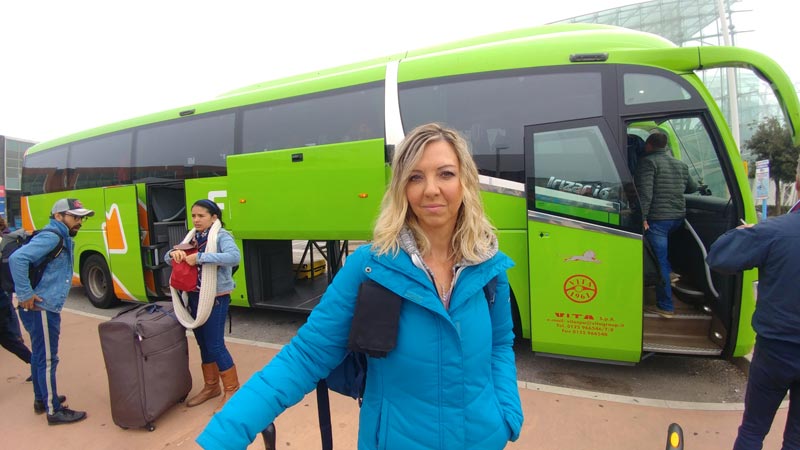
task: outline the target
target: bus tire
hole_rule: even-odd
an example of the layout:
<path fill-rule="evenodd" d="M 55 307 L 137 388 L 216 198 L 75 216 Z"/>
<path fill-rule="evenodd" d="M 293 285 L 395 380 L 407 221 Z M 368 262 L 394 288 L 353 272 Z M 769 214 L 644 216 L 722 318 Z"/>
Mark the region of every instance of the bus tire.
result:
<path fill-rule="evenodd" d="M 112 278 L 106 262 L 102 255 L 94 254 L 87 258 L 81 268 L 81 282 L 90 301 L 96 307 L 102 309 L 106 309 L 116 305 L 119 301 L 114 294 Z"/>

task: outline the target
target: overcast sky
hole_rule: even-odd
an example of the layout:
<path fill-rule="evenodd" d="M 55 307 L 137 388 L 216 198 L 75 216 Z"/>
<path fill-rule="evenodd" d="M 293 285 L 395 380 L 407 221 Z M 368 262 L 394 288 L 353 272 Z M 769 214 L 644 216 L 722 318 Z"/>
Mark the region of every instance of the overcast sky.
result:
<path fill-rule="evenodd" d="M 81 0 L 4 0 L 0 6 L 0 134 L 33 141 L 41 141 L 128 118 L 203 101 L 242 86 L 494 32 L 530 27 L 600 10 L 640 2 L 613 0 L 566 0 L 550 2 L 531 0 L 412 0 L 392 1 L 370 0 L 216 1 L 194 0 L 141 0 L 132 2 Z M 745 0 L 735 5 L 733 9 L 752 11 L 733 16 L 738 30 L 756 30 L 737 36 L 736 44 L 764 52 L 778 61 L 797 84 L 800 80 L 800 66 L 794 44 L 800 2 L 779 0 Z"/>

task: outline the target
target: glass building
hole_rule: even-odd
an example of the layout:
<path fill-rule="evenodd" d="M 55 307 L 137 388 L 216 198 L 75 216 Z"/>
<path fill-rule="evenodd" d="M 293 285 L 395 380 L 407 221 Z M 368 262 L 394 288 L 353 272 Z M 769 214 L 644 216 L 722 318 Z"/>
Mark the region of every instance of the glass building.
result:
<path fill-rule="evenodd" d="M 0 170 L 0 213 L 6 220 L 9 226 L 13 229 L 21 228 L 22 224 L 20 205 L 21 189 L 21 173 L 23 156 L 26 150 L 35 144 L 34 142 L 0 135 L 0 161 L 2 161 L 2 170 Z"/>
<path fill-rule="evenodd" d="M 742 0 L 653 0 L 565 19 L 561 23 L 594 23 L 620 26 L 656 34 L 667 38 L 678 46 L 725 45 L 724 28 L 718 7 L 722 6 L 730 38 L 730 45 L 736 45 L 737 36 L 750 30 L 739 30 L 736 26 L 737 20 L 750 11 L 735 9 L 742 4 Z M 751 71 L 744 69 L 734 69 L 738 105 L 739 145 L 745 159 L 749 159 L 744 144 L 752 136 L 760 121 L 770 116 L 782 117 L 779 105 L 770 88 Z M 731 123 L 730 100 L 726 70 L 712 69 L 698 73 L 715 98 L 729 123 Z"/>

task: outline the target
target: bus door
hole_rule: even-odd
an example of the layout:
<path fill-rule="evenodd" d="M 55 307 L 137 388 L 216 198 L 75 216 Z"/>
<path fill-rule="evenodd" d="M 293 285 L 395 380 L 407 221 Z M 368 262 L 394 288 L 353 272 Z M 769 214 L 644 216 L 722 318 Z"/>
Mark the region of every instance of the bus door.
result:
<path fill-rule="evenodd" d="M 107 261 L 103 261 L 97 254 L 91 257 L 84 263 L 82 278 L 87 286 L 87 292 L 92 302 L 113 296 L 121 300 L 148 301 L 142 276 L 142 258 L 139 242 L 140 236 L 137 188 L 135 184 L 105 188 L 104 192 L 103 233 L 107 255 Z"/>
<path fill-rule="evenodd" d="M 699 187 L 698 191 L 685 194 L 686 213 L 684 226 L 670 234 L 668 255 L 672 271 L 671 276 L 672 292 L 675 314 L 668 324 L 654 314 L 645 314 L 643 329 L 644 351 L 701 355 L 720 355 L 727 343 L 736 303 L 735 278 L 711 272 L 705 261 L 707 250 L 719 236 L 738 225 L 742 209 L 742 195 L 734 181 L 733 167 L 719 156 L 726 154 L 723 144 L 703 114 L 687 112 L 663 117 L 639 117 L 626 123 L 626 132 L 629 140 L 644 141 L 651 130 L 658 129 L 668 137 L 668 148 L 674 157 L 687 164 L 689 175 Z M 645 303 L 655 303 L 655 290 L 651 288 L 645 290 Z"/>
<path fill-rule="evenodd" d="M 607 122 L 601 118 L 526 127 L 524 137 L 530 268 L 531 328 L 532 349 L 537 352 L 593 359 L 633 362 L 640 361 L 642 342 L 642 237 L 631 208 L 631 180 Z"/>
<path fill-rule="evenodd" d="M 138 205 L 139 217 L 139 227 L 141 231 L 141 245 L 144 264 L 144 280 L 148 295 L 152 298 L 162 298 L 171 296 L 169 285 L 169 278 L 171 274 L 171 267 L 163 261 L 164 254 L 181 242 L 187 233 L 187 202 L 185 193 L 186 189 L 183 181 L 138 184 L 139 201 Z M 203 198 L 209 196 L 204 194 L 195 198 Z M 217 180 L 222 177 L 215 177 L 211 180 Z"/>

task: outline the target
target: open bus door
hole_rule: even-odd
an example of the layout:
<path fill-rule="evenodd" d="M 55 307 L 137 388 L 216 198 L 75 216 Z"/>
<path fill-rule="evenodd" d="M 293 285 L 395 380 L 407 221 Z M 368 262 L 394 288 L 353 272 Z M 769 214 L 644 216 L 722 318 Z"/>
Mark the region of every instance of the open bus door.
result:
<path fill-rule="evenodd" d="M 617 148 L 607 122 L 601 118 L 525 127 L 526 189 L 528 208 L 528 235 L 531 296 L 531 348 L 537 352 L 583 358 L 636 363 L 640 360 L 642 347 L 642 235 L 628 230 L 635 229 L 627 195 L 622 188 L 631 181 L 620 178 L 628 173 L 621 168 L 625 161 L 613 149 Z"/>
<path fill-rule="evenodd" d="M 142 276 L 142 260 L 139 242 L 139 231 L 137 187 L 132 185 L 103 188 L 104 206 L 102 213 L 102 231 L 107 259 L 99 254 L 93 254 L 84 260 L 81 267 L 81 279 L 91 302 L 97 307 L 106 308 L 112 305 L 117 299 L 133 301 L 148 301 Z M 99 216 L 102 211 L 97 211 Z"/>
<path fill-rule="evenodd" d="M 745 48 L 720 46 L 703 46 L 653 50 L 639 49 L 615 52 L 615 56 L 623 60 L 633 60 L 643 63 L 647 62 L 683 74 L 688 83 L 700 83 L 693 75 L 694 71 L 713 69 L 735 68 L 750 70 L 769 85 L 781 107 L 785 120 L 792 134 L 794 145 L 800 145 L 800 105 L 793 83 L 779 65 L 766 55 Z M 711 339 L 724 347 L 724 356 L 743 356 L 751 351 L 755 338 L 750 322 L 755 306 L 755 286 L 757 275 L 754 269 L 738 275 L 719 278 L 719 274 L 711 274 L 706 278 L 717 278 L 717 289 L 708 289 L 723 305 L 716 305 L 716 311 L 723 311 L 720 323 L 713 323 Z M 723 215 L 730 220 L 727 228 L 734 228 L 742 216 L 749 224 L 757 221 L 745 170 L 739 157 L 728 150 L 737 147 L 724 119 L 718 108 L 709 108 L 710 118 L 719 128 L 719 136 L 709 133 L 709 140 L 726 149 L 718 156 L 725 161 L 730 160 L 730 164 L 721 164 L 727 169 L 732 170 L 733 183 L 726 187 L 741 194 L 731 199 L 740 202 L 741 209 L 738 217 L 729 210 Z M 697 229 L 697 235 L 709 245 L 713 240 L 708 236 L 718 236 L 720 221 L 710 222 L 703 219 L 714 213 L 714 200 L 722 191 L 711 186 L 711 196 L 687 199 L 687 218 Z M 703 99 L 707 104 L 714 101 L 708 95 Z M 730 327 L 722 332 L 727 323 Z M 709 178 L 703 181 L 710 184 Z"/>
<path fill-rule="evenodd" d="M 141 243 L 143 259 L 144 280 L 148 295 L 151 299 L 170 298 L 169 280 L 171 273 L 171 266 L 163 261 L 165 254 L 183 240 L 187 232 L 187 202 L 185 194 L 186 188 L 184 181 L 159 181 L 138 185 L 139 201 L 138 207 L 139 215 L 139 225 L 142 232 Z"/>

